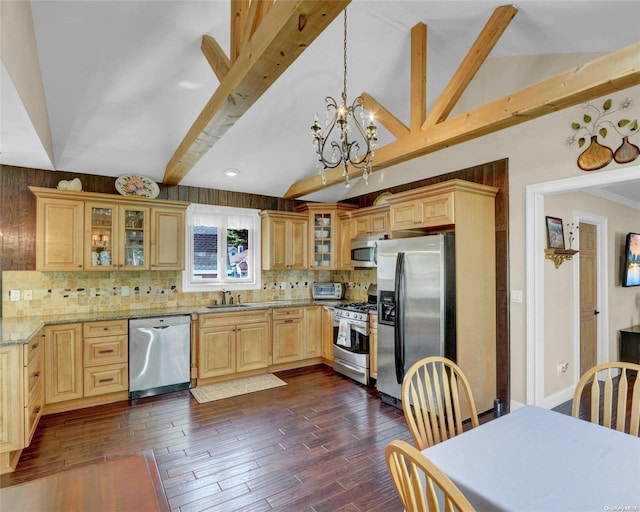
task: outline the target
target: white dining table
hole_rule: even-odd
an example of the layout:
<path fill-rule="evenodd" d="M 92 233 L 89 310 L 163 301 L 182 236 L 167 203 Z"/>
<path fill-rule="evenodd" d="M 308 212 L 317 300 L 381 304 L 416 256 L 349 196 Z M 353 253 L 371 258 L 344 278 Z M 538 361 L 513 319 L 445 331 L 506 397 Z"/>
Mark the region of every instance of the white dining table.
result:
<path fill-rule="evenodd" d="M 640 512 L 640 439 L 636 437 L 539 407 L 526 406 L 429 448 L 423 451 L 455 484 L 478 511 L 559 512 Z"/>

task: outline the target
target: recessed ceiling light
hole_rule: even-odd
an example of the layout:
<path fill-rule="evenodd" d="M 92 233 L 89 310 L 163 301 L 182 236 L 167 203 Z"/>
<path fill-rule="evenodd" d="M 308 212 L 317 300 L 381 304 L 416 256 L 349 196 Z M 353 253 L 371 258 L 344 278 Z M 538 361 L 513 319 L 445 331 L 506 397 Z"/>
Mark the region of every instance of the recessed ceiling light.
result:
<path fill-rule="evenodd" d="M 239 170 L 234 168 L 229 168 L 224 171 L 225 175 L 231 177 L 235 177 L 239 175 Z"/>

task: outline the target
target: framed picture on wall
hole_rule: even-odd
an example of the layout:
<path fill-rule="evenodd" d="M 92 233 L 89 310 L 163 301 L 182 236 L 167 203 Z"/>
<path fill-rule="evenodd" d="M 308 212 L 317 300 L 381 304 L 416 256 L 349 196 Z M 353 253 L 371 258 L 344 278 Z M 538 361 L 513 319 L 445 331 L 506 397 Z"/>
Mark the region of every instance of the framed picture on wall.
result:
<path fill-rule="evenodd" d="M 563 224 L 562 219 L 548 216 L 546 216 L 546 220 L 547 242 L 548 248 L 555 249 L 565 249 L 565 246 L 563 230 Z"/>

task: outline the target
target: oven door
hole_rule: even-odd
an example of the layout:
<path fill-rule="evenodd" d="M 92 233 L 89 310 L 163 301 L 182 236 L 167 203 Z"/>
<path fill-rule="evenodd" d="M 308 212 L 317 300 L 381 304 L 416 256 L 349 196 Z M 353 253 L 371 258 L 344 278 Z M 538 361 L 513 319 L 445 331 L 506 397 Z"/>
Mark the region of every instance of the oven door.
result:
<path fill-rule="evenodd" d="M 360 354 L 369 354 L 369 329 L 368 322 L 363 322 L 340 318 L 334 316 L 334 321 L 333 325 L 334 329 L 334 345 L 349 352 Z"/>

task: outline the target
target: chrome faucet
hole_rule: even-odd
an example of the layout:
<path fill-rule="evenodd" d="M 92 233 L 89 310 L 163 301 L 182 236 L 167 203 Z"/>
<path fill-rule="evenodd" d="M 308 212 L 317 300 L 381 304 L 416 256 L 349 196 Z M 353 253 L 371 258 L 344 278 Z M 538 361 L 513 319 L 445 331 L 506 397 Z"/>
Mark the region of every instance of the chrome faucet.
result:
<path fill-rule="evenodd" d="M 226 294 L 227 296 L 227 294 L 231 295 L 231 291 L 230 291 L 223 289 L 221 293 L 222 293 L 222 299 L 221 304 L 227 304 Z"/>

